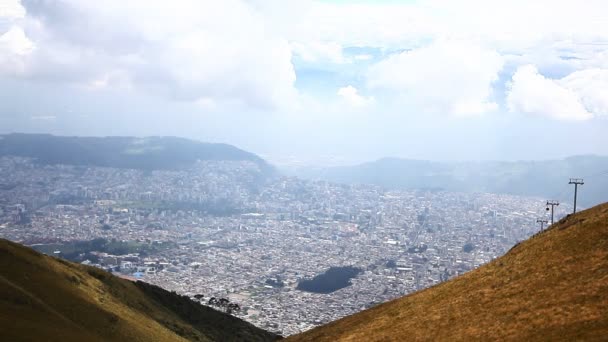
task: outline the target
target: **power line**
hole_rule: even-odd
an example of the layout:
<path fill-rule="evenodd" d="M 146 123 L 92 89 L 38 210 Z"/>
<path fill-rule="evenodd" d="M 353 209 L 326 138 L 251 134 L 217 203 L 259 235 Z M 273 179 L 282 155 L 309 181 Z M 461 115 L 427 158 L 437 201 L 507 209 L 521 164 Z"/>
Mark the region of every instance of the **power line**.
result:
<path fill-rule="evenodd" d="M 549 222 L 545 219 L 537 219 L 536 222 L 539 223 L 540 223 L 541 231 L 541 233 L 544 229 L 544 225 L 548 223 Z"/>
<path fill-rule="evenodd" d="M 577 195 L 578 185 L 583 185 L 584 183 L 583 179 L 577 178 L 570 178 L 570 180 L 568 184 L 573 184 L 575 185 L 574 200 L 574 209 L 573 213 L 576 213 L 577 199 Z"/>
<path fill-rule="evenodd" d="M 552 198 L 560 200 L 564 200 L 564 196 L 569 189 L 569 184 L 573 183 L 568 183 L 568 184 L 564 184 L 561 188 L 549 197 L 550 198 Z M 585 175 L 581 178 L 585 179 L 598 177 L 603 176 L 608 176 L 608 169 L 594 173 Z"/>
<path fill-rule="evenodd" d="M 551 225 L 553 225 L 554 221 L 554 208 L 555 206 L 559 206 L 559 201 L 553 200 L 549 201 L 549 199 L 546 203 L 547 207 L 547 211 L 551 210 Z M 549 210 L 549 206 L 551 207 Z"/>

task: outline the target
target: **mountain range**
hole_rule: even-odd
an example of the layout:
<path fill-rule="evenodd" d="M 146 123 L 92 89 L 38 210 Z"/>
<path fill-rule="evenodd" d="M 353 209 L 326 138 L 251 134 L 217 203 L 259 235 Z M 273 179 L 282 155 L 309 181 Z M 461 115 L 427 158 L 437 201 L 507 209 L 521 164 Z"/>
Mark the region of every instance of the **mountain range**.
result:
<path fill-rule="evenodd" d="M 590 206 L 608 201 L 608 157 L 588 155 L 571 157 L 560 160 L 524 161 L 440 162 L 392 158 L 387 158 L 357 165 L 314 169 L 310 168 L 294 171 L 295 175 L 305 178 L 318 179 L 342 183 L 359 183 L 374 184 L 390 189 L 417 189 L 468 192 L 482 192 L 543 197 L 547 199 L 566 201 L 571 201 L 574 188 L 568 184 L 570 178 L 583 178 L 586 184 L 579 189 L 579 203 L 584 206 Z"/>
<path fill-rule="evenodd" d="M 561 160 L 523 161 L 442 162 L 393 158 L 386 158 L 358 165 L 324 168 L 302 168 L 285 172 L 307 179 L 319 179 L 346 184 L 361 183 L 378 185 L 390 189 L 417 189 L 438 191 L 481 192 L 542 197 L 549 200 L 572 201 L 573 187 L 568 184 L 570 178 L 584 178 L 585 184 L 579 190 L 579 205 L 587 207 L 608 201 L 608 156 L 587 155 L 570 157 Z M 60 164 L 153 170 L 175 170 L 189 167 L 198 161 L 244 161 L 257 164 L 262 179 L 277 174 L 277 170 L 261 157 L 228 144 L 207 143 L 176 137 L 70 137 L 45 134 L 13 134 L 0 135 L 0 156 L 15 156 L 32 158 L 40 164 Z"/>
<path fill-rule="evenodd" d="M 264 174 L 271 174 L 275 170 L 266 161 L 254 154 L 227 144 L 205 143 L 188 139 L 175 137 L 77 137 L 57 136 L 46 134 L 26 134 L 14 133 L 0 136 L 0 156 L 15 156 L 32 158 L 42 164 L 60 164 L 139 169 L 146 170 L 172 170 L 188 167 L 200 160 L 227 161 L 248 161 L 257 164 Z"/>

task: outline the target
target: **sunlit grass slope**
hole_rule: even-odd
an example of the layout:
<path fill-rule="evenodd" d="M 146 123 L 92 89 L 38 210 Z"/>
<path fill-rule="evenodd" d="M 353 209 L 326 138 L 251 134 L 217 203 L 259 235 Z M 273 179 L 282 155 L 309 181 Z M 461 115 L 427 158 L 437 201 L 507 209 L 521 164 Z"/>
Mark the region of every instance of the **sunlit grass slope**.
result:
<path fill-rule="evenodd" d="M 298 335 L 292 336 L 287 340 L 298 341 L 469 341 L 482 340 L 487 341 L 504 340 L 527 341 L 543 340 L 558 341 L 608 340 L 608 204 L 604 204 L 563 219 L 548 230 L 519 244 L 504 256 L 467 274 L 425 290 L 406 296 Z"/>
<path fill-rule="evenodd" d="M 98 269 L 68 262 L 38 253 L 29 248 L 4 240 L 0 240 L 0 340 L 5 341 L 184 341 L 188 340 L 203 341 L 273 341 L 278 337 L 237 318 L 227 315 L 151 285 L 130 282 Z"/>

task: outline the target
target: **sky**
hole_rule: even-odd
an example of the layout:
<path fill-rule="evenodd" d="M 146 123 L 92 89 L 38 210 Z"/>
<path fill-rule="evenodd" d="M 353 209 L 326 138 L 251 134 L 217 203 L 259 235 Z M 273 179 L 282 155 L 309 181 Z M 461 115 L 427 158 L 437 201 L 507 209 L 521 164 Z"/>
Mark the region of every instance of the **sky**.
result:
<path fill-rule="evenodd" d="M 95 136 L 180 136 L 204 141 L 229 143 L 256 153 L 277 164 L 322 165 L 349 164 L 387 157 L 439 160 L 510 160 L 549 159 L 582 154 L 608 154 L 608 2 L 602 0 L 554 1 L 435 0 L 377 1 L 239 0 L 0 0 L 0 133 L 19 132 Z"/>

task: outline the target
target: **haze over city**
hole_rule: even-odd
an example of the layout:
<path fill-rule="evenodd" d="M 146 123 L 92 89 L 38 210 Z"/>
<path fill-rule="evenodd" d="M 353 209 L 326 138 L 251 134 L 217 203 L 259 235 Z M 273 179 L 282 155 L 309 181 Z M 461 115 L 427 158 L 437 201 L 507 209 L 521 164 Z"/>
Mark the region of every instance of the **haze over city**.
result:
<path fill-rule="evenodd" d="M 539 160 L 586 154 L 608 154 L 608 24 L 605 1 L 393 1 L 281 1 L 271 0 L 187 1 L 79 1 L 1 0 L 0 5 L 0 133 L 20 132 L 86 136 L 177 136 L 212 142 L 225 142 L 256 153 L 274 163 L 320 166 L 357 163 L 387 156 L 431 160 Z"/>
<path fill-rule="evenodd" d="M 608 337 L 608 73 L 608 3 L 604 0 L 171 0 L 0 0 L 0 341 L 316 341 L 596 341 Z"/>

